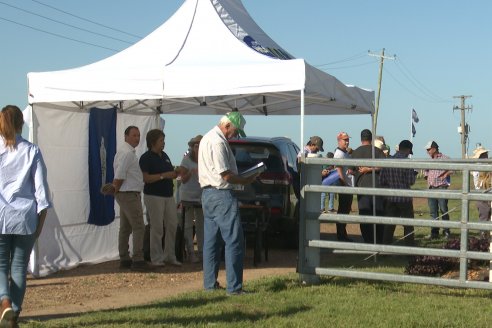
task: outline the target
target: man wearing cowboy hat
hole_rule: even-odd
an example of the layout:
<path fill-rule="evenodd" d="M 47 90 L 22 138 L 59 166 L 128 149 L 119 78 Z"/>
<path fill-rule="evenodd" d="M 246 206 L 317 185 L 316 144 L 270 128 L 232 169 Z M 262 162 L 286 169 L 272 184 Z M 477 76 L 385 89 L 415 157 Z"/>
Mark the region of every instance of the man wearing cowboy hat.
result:
<path fill-rule="evenodd" d="M 491 172 L 481 172 L 475 171 L 472 172 L 475 188 L 477 190 L 481 190 L 483 191 L 489 189 L 491 186 Z M 477 208 L 479 215 L 479 221 L 486 222 L 490 220 L 491 216 L 491 202 L 487 201 L 476 201 Z M 473 153 L 472 158 L 477 159 L 488 159 L 488 154 L 489 150 L 485 149 L 483 146 L 478 146 Z M 481 238 L 487 238 L 487 231 L 481 231 Z"/>

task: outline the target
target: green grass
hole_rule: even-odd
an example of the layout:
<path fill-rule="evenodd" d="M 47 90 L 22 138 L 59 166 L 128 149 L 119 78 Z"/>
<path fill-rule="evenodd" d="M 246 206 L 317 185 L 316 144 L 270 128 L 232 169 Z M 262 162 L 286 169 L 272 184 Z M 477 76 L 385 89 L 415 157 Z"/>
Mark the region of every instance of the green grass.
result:
<path fill-rule="evenodd" d="M 148 305 L 115 310 L 94 312 L 62 319 L 56 319 L 40 322 L 32 320 L 21 327 L 206 327 L 299 327 L 483 327 L 490 327 L 492 292 L 487 290 L 457 289 L 435 286 L 361 280 L 336 277 L 321 277 L 322 284 L 314 286 L 306 286 L 299 283 L 297 275 L 293 274 L 246 282 L 245 289 L 254 293 L 241 296 L 227 297 L 224 291 L 207 292 L 202 291 L 185 294 Z M 368 255 L 352 254 L 332 254 L 329 259 L 331 267 L 355 267 L 368 271 L 403 274 L 407 262 L 404 257 L 378 257 L 378 261 L 364 260 Z M 445 240 L 426 241 L 423 237 L 429 233 L 429 228 L 416 228 L 416 238 L 423 247 L 441 247 Z M 414 199 L 416 218 L 430 218 L 426 199 Z M 449 201 L 449 209 L 456 208 L 450 215 L 452 220 L 460 220 L 461 206 L 460 201 Z M 461 185 L 461 176 L 455 174 L 451 188 L 458 189 Z M 477 221 L 477 212 L 473 201 L 470 206 L 471 221 Z M 413 189 L 426 189 L 425 180 L 419 179 Z M 323 257 L 322 267 L 325 263 L 328 259 Z M 452 231 L 458 237 L 459 231 Z"/>
<path fill-rule="evenodd" d="M 148 305 L 118 310 L 95 312 L 75 317 L 41 322 L 30 322 L 22 326 L 29 327 L 204 327 L 308 327 L 489 327 L 491 315 L 490 304 L 492 297 L 491 291 L 454 289 L 420 285 L 364 281 L 341 278 L 323 278 L 321 285 L 307 286 L 300 285 L 295 274 L 285 276 L 268 278 L 248 283 L 246 287 L 252 294 L 233 297 L 227 297 L 224 291 L 190 293 Z"/>

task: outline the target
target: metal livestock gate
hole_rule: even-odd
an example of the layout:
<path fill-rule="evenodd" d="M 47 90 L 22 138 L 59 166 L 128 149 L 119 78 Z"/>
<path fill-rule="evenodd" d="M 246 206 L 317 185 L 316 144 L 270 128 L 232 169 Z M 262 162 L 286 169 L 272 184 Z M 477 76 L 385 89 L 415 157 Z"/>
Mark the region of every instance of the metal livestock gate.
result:
<path fill-rule="evenodd" d="M 467 280 L 468 260 L 490 260 L 492 269 L 492 253 L 468 251 L 468 242 L 469 230 L 492 230 L 491 222 L 469 222 L 469 205 L 472 200 L 492 201 L 492 193 L 470 190 L 470 171 L 492 171 L 492 160 L 443 160 L 385 159 L 347 159 L 303 158 L 301 165 L 301 192 L 299 238 L 299 255 L 298 270 L 300 279 L 307 283 L 318 283 L 320 275 L 326 275 L 365 279 L 439 285 L 443 286 L 488 289 L 492 289 L 492 282 L 474 281 Z M 386 196 L 406 196 L 422 198 L 440 198 L 461 200 L 461 221 L 447 221 L 427 219 L 414 219 L 390 217 L 331 214 L 320 214 L 320 192 Z M 321 186 L 321 165 L 383 167 L 423 169 L 442 169 L 462 172 L 462 190 L 445 190 L 437 189 L 415 190 L 329 186 Z M 320 240 L 320 224 L 324 222 L 389 224 L 460 229 L 460 250 L 456 250 L 403 246 Z M 320 267 L 320 249 L 330 249 L 349 252 L 368 252 L 374 254 L 422 255 L 458 258 L 460 267 L 458 279 L 360 271 L 340 268 Z"/>

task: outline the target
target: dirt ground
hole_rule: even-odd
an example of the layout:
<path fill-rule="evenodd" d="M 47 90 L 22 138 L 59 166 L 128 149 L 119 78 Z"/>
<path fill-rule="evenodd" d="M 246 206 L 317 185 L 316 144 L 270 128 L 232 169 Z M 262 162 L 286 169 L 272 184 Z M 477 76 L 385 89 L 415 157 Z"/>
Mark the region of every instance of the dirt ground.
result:
<path fill-rule="evenodd" d="M 142 273 L 119 269 L 119 261 L 112 261 L 94 265 L 84 265 L 71 270 L 61 271 L 43 278 L 36 278 L 28 276 L 26 294 L 21 319 L 30 319 L 43 320 L 51 318 L 71 316 L 80 313 L 99 310 L 119 308 L 127 306 L 140 305 L 182 293 L 202 289 L 202 263 L 193 264 L 185 262 L 182 267 L 168 266 L 156 269 L 151 272 Z M 274 248 L 270 248 L 267 262 L 262 254 L 262 262 L 255 267 L 253 263 L 253 249 L 247 249 L 245 258 L 244 279 L 246 286 L 248 281 L 270 276 L 296 272 L 297 250 L 289 250 Z M 330 239 L 335 239 L 335 228 L 333 224 L 323 224 L 321 231 Z M 346 229 L 351 237 L 361 236 L 358 225 L 348 224 Z M 219 275 L 219 282 L 224 286 L 226 285 L 224 269 L 222 265 Z"/>
<path fill-rule="evenodd" d="M 169 266 L 158 268 L 151 272 L 140 273 L 119 269 L 119 261 L 112 261 L 94 265 L 85 265 L 71 270 L 61 271 L 43 278 L 28 277 L 26 295 L 21 316 L 21 320 L 35 319 L 42 320 L 53 318 L 70 316 L 80 313 L 98 310 L 119 308 L 127 306 L 140 305 L 182 293 L 202 289 L 202 263 L 193 264 L 185 262 L 182 267 Z M 269 250 L 269 259 L 253 267 L 253 251 L 248 249 L 246 253 L 245 261 L 244 280 L 247 286 L 248 281 L 268 276 L 285 274 L 295 272 L 297 251 L 273 249 Z M 222 286 L 226 286 L 225 277 L 225 272 L 222 266 L 219 276 L 219 281 Z"/>

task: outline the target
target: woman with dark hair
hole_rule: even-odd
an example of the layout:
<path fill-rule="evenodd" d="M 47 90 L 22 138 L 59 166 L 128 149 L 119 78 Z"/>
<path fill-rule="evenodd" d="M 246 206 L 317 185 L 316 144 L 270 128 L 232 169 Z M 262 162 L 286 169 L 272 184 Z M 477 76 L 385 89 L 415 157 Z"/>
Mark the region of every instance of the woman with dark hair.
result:
<path fill-rule="evenodd" d="M 26 282 L 27 268 L 34 243 L 40 234 L 46 217 L 47 208 L 51 207 L 46 176 L 46 168 L 39 148 L 21 137 L 23 122 L 23 114 L 17 106 L 9 105 L 2 109 L 0 116 L 0 182 L 0 283 L 1 318 L 0 326 L 16 327 L 26 289 Z"/>
<path fill-rule="evenodd" d="M 172 179 L 176 179 L 178 175 L 186 173 L 186 169 L 179 167 L 175 169 L 172 164 L 167 154 L 163 151 L 165 143 L 165 135 L 162 130 L 154 129 L 147 132 L 146 139 L 148 151 L 142 155 L 139 162 L 143 174 L 144 184 L 144 201 L 150 222 L 150 255 L 151 261 L 154 266 L 164 266 L 165 262 L 174 265 L 179 266 L 183 264 L 176 259 L 175 246 L 176 233 L 178 222 L 176 204 L 173 195 L 174 184 Z M 162 245 L 163 229 L 165 227 L 165 244 L 163 249 Z"/>

